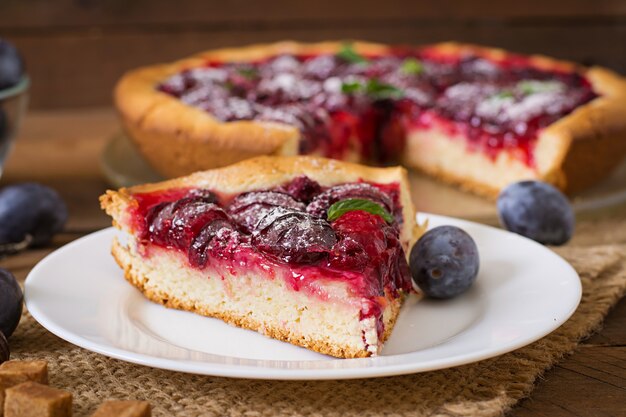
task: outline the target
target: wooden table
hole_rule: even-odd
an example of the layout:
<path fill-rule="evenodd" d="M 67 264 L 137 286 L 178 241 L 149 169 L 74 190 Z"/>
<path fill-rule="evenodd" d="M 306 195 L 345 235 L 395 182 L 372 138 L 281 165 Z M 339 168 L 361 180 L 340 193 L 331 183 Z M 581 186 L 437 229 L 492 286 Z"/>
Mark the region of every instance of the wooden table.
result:
<path fill-rule="evenodd" d="M 57 237 L 50 247 L 32 250 L 0 260 L 0 266 L 9 269 L 22 281 L 39 260 L 56 248 L 79 237 L 110 225 L 109 219 L 99 209 L 98 196 L 108 187 L 100 172 L 99 157 L 106 142 L 119 128 L 113 110 L 105 109 L 35 112 L 28 115 L 21 130 L 20 136 L 6 166 L 1 185 L 17 182 L 36 181 L 52 186 L 59 191 L 69 206 L 70 218 L 65 232 Z M 576 352 L 547 373 L 528 399 L 522 402 L 511 412 L 510 416 L 626 416 L 626 300 L 622 300 L 608 317 L 602 330 L 582 344 Z M 614 237 L 625 243 L 624 237 Z"/>

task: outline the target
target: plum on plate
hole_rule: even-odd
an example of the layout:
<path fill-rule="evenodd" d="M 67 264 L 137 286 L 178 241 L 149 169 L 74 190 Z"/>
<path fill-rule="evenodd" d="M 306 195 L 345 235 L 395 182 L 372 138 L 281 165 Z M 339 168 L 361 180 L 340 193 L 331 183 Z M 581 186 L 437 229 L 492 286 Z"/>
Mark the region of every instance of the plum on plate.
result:
<path fill-rule="evenodd" d="M 480 261 L 477 246 L 469 234 L 460 228 L 453 226 L 439 226 L 425 233 L 413 247 L 410 256 L 410 269 L 414 281 L 427 296 L 443 299 L 455 297 L 470 288 L 478 274 Z"/>

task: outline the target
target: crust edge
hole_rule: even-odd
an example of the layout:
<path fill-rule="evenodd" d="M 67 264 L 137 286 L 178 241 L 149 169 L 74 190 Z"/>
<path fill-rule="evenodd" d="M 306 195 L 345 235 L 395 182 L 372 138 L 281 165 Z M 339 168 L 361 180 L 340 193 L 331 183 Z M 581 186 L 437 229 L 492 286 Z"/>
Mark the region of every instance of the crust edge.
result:
<path fill-rule="evenodd" d="M 608 175 L 623 159 L 626 154 L 626 108 L 623 104 L 626 100 L 626 80 L 610 70 L 598 67 L 591 67 L 586 74 L 595 89 L 601 96 L 578 108 L 573 112 L 549 126 L 540 134 L 536 147 L 537 156 L 541 157 L 543 151 L 552 158 L 537 161 L 543 175 L 552 181 L 549 181 L 569 194 L 573 194 L 590 186 Z"/>

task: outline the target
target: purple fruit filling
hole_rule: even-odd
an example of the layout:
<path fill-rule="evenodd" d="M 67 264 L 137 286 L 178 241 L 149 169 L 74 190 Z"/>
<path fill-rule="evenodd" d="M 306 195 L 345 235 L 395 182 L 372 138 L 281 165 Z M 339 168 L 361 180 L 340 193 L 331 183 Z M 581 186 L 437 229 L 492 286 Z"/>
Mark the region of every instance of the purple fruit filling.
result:
<path fill-rule="evenodd" d="M 300 154 L 316 153 L 335 158 L 346 158 L 355 153 L 365 160 L 373 162 L 396 160 L 403 149 L 407 131 L 437 127 L 452 135 L 462 135 L 468 142 L 469 148 L 482 151 L 495 158 L 501 150 L 514 150 L 528 165 L 533 166 L 533 145 L 541 130 L 597 96 L 586 79 L 576 72 L 535 68 L 529 58 L 511 54 L 499 62 L 476 55 L 444 56 L 427 49 L 396 49 L 387 55 L 346 59 L 345 55 L 279 55 L 261 61 L 245 63 L 207 62 L 205 66 L 188 69 L 167 79 L 156 88 L 190 105 L 206 110 L 222 121 L 253 120 L 276 122 L 292 125 L 301 130 Z"/>
<path fill-rule="evenodd" d="M 296 290 L 307 285 L 306 281 L 320 278 L 342 280 L 352 285 L 355 291 L 364 297 L 376 300 L 387 293 L 397 297 L 398 291 L 411 292 L 411 280 L 405 255 L 399 236 L 401 213 L 398 184 L 353 183 L 324 187 L 307 177 L 301 176 L 272 190 L 260 190 L 232 196 L 218 195 L 207 190 L 181 189 L 139 194 L 134 195 L 137 205 L 132 208 L 133 224 L 138 229 L 141 243 L 173 249 L 185 253 L 191 266 L 201 269 L 207 268 L 214 264 L 226 262 L 233 266 L 255 259 L 261 259 L 272 268 L 289 265 L 291 285 Z M 396 217 L 390 225 L 380 216 L 363 211 L 351 211 L 332 221 L 327 220 L 327 208 L 336 201 L 351 198 L 367 199 L 381 205 Z M 370 310 L 383 314 L 381 309 L 370 306 Z"/>

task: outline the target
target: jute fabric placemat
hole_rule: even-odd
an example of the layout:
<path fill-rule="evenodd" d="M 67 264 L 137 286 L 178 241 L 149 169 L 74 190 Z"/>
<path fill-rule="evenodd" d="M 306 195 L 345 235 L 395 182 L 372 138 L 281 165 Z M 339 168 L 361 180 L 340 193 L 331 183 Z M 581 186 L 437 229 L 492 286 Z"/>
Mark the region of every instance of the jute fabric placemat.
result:
<path fill-rule="evenodd" d="M 626 244 L 601 244 L 604 239 L 578 238 L 580 246 L 570 246 L 556 250 L 580 273 L 584 292 L 581 304 L 571 319 L 550 335 L 528 346 L 501 356 L 469 365 L 439 371 L 403 376 L 364 380 L 332 381 L 304 381 L 300 382 L 243 380 L 193 375 L 166 371 L 139 366 L 108 358 L 69 344 L 46 331 L 26 313 L 11 341 L 14 358 L 42 358 L 50 362 L 51 385 L 74 392 L 74 416 L 87 416 L 105 399 L 143 399 L 151 401 L 156 416 L 454 416 L 499 416 L 530 392 L 538 377 L 565 355 L 573 351 L 581 340 L 597 329 L 610 309 L 626 293 Z M 605 230 L 623 230 L 614 226 Z"/>

